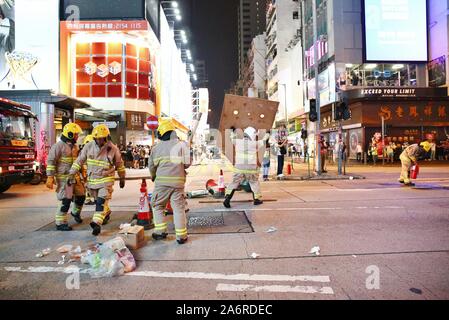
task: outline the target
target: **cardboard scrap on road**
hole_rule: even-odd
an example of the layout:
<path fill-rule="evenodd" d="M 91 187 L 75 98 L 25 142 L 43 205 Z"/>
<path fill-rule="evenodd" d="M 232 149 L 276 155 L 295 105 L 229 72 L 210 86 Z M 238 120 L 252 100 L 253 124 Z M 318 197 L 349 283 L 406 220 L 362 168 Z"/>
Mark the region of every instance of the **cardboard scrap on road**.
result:
<path fill-rule="evenodd" d="M 318 246 L 316 246 L 312 248 L 309 253 L 312 254 L 314 254 L 318 256 L 320 255 L 320 247 Z"/>

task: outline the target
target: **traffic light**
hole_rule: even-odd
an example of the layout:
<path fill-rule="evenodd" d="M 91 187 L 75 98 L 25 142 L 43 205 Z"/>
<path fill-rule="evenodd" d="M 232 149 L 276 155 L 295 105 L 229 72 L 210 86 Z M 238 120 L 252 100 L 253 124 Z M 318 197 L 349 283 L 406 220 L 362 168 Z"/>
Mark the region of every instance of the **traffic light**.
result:
<path fill-rule="evenodd" d="M 352 115 L 348 104 L 346 101 L 340 101 L 342 102 L 337 102 L 336 107 L 334 120 L 337 121 L 342 120 L 346 120 L 344 121 L 351 119 Z"/>
<path fill-rule="evenodd" d="M 310 105 L 309 120 L 312 122 L 316 122 L 318 119 L 317 108 L 316 99 L 311 99 L 310 101 Z"/>

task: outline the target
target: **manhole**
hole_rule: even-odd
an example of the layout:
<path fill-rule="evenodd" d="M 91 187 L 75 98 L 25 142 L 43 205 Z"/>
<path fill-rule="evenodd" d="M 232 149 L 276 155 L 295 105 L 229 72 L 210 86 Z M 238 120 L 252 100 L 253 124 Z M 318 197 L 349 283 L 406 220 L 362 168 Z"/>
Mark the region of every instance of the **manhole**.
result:
<path fill-rule="evenodd" d="M 250 233 L 255 232 L 251 224 L 244 211 L 228 211 L 224 212 L 191 212 L 187 214 L 188 224 L 188 232 L 191 234 L 212 234 L 235 233 Z M 116 211 L 112 213 L 111 219 L 108 224 L 102 227 L 102 234 L 112 236 L 118 233 L 121 224 L 130 222 L 135 212 Z M 84 220 L 82 224 L 76 224 L 70 216 L 69 224 L 73 227 L 73 232 L 82 231 L 92 231 L 90 224 L 93 212 L 87 212 L 82 215 Z M 48 223 L 35 231 L 56 231 L 54 221 Z M 174 234 L 173 216 L 168 216 L 169 228 L 169 233 Z"/>
<path fill-rule="evenodd" d="M 190 217 L 188 221 L 188 226 L 189 228 L 196 227 L 212 227 L 223 226 L 224 224 L 224 219 L 222 215 L 218 216 L 214 216 L 194 217 Z"/>

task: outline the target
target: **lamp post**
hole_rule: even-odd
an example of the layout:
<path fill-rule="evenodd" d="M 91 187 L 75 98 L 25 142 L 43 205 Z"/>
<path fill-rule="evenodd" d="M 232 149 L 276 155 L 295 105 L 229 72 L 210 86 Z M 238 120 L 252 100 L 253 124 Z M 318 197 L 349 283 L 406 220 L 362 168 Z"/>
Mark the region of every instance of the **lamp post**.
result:
<path fill-rule="evenodd" d="M 321 108 L 319 90 L 319 72 L 318 49 L 317 43 L 318 39 L 317 18 L 317 6 L 316 8 L 317 0 L 312 0 L 313 10 L 313 32 L 314 54 L 314 62 L 315 84 L 316 107 L 317 111 L 317 120 L 315 123 L 316 145 L 316 155 L 317 159 L 316 166 L 316 171 L 319 176 L 323 175 L 322 174 L 321 161 L 322 161 L 321 156 L 321 150 L 320 139 L 321 133 L 320 129 L 321 115 Z"/>

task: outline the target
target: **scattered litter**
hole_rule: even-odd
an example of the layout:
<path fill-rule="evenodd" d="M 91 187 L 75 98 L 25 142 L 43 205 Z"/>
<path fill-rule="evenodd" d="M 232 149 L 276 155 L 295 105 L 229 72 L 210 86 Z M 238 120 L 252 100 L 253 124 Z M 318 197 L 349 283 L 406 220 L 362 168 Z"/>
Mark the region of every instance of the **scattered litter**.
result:
<path fill-rule="evenodd" d="M 254 253 L 252 253 L 251 256 L 251 258 L 256 259 L 260 256 L 260 254 Z"/>
<path fill-rule="evenodd" d="M 81 253 L 82 251 L 81 247 L 79 246 L 71 252 L 76 253 Z"/>
<path fill-rule="evenodd" d="M 270 233 L 272 233 L 277 231 L 277 228 L 273 227 L 271 227 L 265 232 Z"/>
<path fill-rule="evenodd" d="M 48 249 L 45 249 L 36 254 L 36 257 L 41 258 L 50 254 L 51 250 L 51 248 L 46 248 Z"/>
<path fill-rule="evenodd" d="M 136 267 L 136 263 L 134 257 L 126 246 L 122 238 L 119 237 L 106 242 L 98 247 L 98 251 L 96 252 L 89 250 L 81 258 L 81 262 L 85 264 L 89 264 L 91 268 L 88 271 L 93 278 L 121 276 L 125 273 L 134 271 Z"/>
<path fill-rule="evenodd" d="M 314 246 L 316 247 L 313 247 L 309 253 L 312 254 L 314 254 L 318 256 L 320 255 L 320 247 L 318 246 Z"/>
<path fill-rule="evenodd" d="M 354 177 L 350 176 L 352 177 L 349 177 L 349 180 L 354 180 Z"/>
<path fill-rule="evenodd" d="M 58 261 L 58 265 L 63 265 L 65 262 L 65 257 L 67 256 L 64 255 L 62 256 L 60 261 Z"/>
<path fill-rule="evenodd" d="M 119 227 L 120 230 L 126 229 L 131 227 L 132 225 L 129 223 L 123 223 L 125 224 L 121 224 Z"/>
<path fill-rule="evenodd" d="M 353 258 L 357 258 L 357 256 L 356 255 L 352 255 Z"/>
<path fill-rule="evenodd" d="M 64 245 L 60 247 L 56 250 L 60 253 L 67 253 L 71 251 L 73 247 L 72 245 Z"/>

